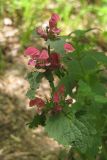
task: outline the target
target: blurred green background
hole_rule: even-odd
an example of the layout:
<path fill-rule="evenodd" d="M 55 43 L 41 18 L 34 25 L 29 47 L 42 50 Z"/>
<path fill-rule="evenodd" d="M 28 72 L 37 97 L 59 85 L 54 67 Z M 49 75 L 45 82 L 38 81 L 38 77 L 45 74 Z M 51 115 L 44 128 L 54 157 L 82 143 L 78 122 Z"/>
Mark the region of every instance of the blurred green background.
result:
<path fill-rule="evenodd" d="M 59 25 L 62 30 L 62 34 L 67 34 L 75 30 L 80 29 L 86 29 L 93 28 L 95 29 L 89 37 L 91 44 L 97 47 L 98 50 L 101 50 L 107 53 L 107 0 L 0 0 L 0 115 L 1 113 L 0 122 L 0 159 L 3 160 L 42 160 L 63 160 L 57 156 L 64 151 L 59 151 L 59 146 L 45 137 L 41 130 L 36 133 L 26 128 L 26 124 L 32 116 L 30 112 L 26 111 L 26 107 L 28 103 L 28 101 L 25 96 L 27 89 L 28 85 L 24 78 L 26 74 L 27 69 L 25 67 L 27 63 L 23 56 L 24 49 L 31 44 L 36 44 L 37 42 L 34 31 L 36 27 L 41 25 L 45 25 L 53 12 L 57 13 L 61 16 L 61 20 L 59 23 Z M 106 160 L 107 155 L 106 150 L 103 155 L 97 160 Z"/>
<path fill-rule="evenodd" d="M 100 32 L 97 32 L 96 37 L 93 37 L 93 41 L 95 41 L 103 47 L 104 49 L 107 38 L 107 0 L 38 0 L 8 0 L 1 0 L 0 3 L 0 29 L 2 33 L 3 24 L 3 20 L 7 18 L 8 18 L 12 21 L 11 25 L 18 29 L 19 33 L 19 38 L 18 36 L 21 45 L 20 49 L 27 45 L 27 44 L 30 40 L 31 35 L 35 28 L 37 26 L 41 24 L 47 20 L 52 12 L 56 12 L 57 13 L 61 16 L 62 20 L 59 24 L 63 31 L 63 33 L 68 33 L 72 31 L 73 30 L 80 29 L 84 29 L 92 27 L 93 28 L 95 27 Z M 2 52 L 3 52 L 4 49 L 1 42 L 0 46 L 1 50 L 0 51 L 0 68 L 5 68 L 5 65 L 3 61 L 5 58 Z M 3 37 L 6 38 L 8 37 Z"/>

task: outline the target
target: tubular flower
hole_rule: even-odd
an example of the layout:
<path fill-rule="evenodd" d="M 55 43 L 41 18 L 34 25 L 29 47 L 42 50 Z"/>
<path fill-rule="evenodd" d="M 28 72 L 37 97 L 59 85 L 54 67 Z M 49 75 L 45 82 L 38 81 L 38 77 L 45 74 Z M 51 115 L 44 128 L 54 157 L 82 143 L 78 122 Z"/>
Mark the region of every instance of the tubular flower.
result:
<path fill-rule="evenodd" d="M 45 69 L 47 69 L 46 67 L 49 67 L 47 68 L 52 70 L 59 68 L 60 66 L 60 58 L 59 54 L 55 53 L 51 53 L 49 57 L 49 55 L 47 50 L 46 49 L 42 49 L 41 51 L 36 48 L 32 47 L 28 47 L 25 51 L 24 55 L 27 56 L 31 57 L 30 58 L 29 62 L 28 60 L 28 65 L 34 66 L 37 67 L 43 67 L 41 68 L 45 67 Z"/>
<path fill-rule="evenodd" d="M 45 102 L 40 98 L 36 97 L 35 99 L 31 100 L 30 99 L 29 106 L 31 107 L 36 105 L 38 107 L 43 108 L 45 106 Z"/>
<path fill-rule="evenodd" d="M 65 43 L 64 46 L 65 51 L 67 52 L 71 52 L 75 50 L 71 44 L 69 43 Z"/>
<path fill-rule="evenodd" d="M 53 100 L 54 106 L 52 111 L 55 113 L 62 111 L 63 107 L 60 105 L 62 100 L 64 102 L 67 104 L 68 104 L 68 105 L 73 103 L 73 99 L 71 98 L 65 99 L 64 94 L 65 90 L 65 86 L 62 84 L 58 89 L 55 93 L 54 91 L 53 98 Z"/>
<path fill-rule="evenodd" d="M 53 96 L 53 102 L 55 103 L 59 103 L 60 99 L 58 92 L 55 92 Z"/>
<path fill-rule="evenodd" d="M 53 109 L 53 112 L 56 113 L 63 111 L 62 110 L 62 106 L 58 105 L 55 105 Z"/>
<path fill-rule="evenodd" d="M 28 65 L 35 66 L 36 65 L 35 60 L 31 59 L 28 61 Z"/>
<path fill-rule="evenodd" d="M 53 32 L 55 34 L 59 34 L 61 31 L 62 30 L 58 28 L 54 28 L 50 31 Z"/>
<path fill-rule="evenodd" d="M 53 54 L 50 54 L 49 60 L 50 64 L 50 68 L 52 69 L 56 69 L 60 67 L 60 58 L 59 54 L 55 53 L 51 53 Z"/>
<path fill-rule="evenodd" d="M 40 60 L 45 60 L 49 58 L 48 51 L 44 49 L 43 49 L 40 54 L 38 58 Z"/>
<path fill-rule="evenodd" d="M 44 49 L 43 49 L 37 59 L 36 65 L 34 66 L 39 67 L 43 67 L 48 66 L 49 63 L 48 62 L 49 54 L 48 56 L 48 51 Z"/>
<path fill-rule="evenodd" d="M 53 13 L 50 20 L 49 21 L 49 33 L 52 34 L 56 35 L 60 33 L 61 31 L 58 27 L 57 29 L 57 24 L 60 19 L 59 15 L 55 13 Z"/>
<path fill-rule="evenodd" d="M 37 106 L 36 110 L 37 114 L 41 114 L 45 105 L 45 102 L 40 98 L 36 97 L 35 99 L 31 100 L 30 99 L 29 105 L 30 107 Z"/>
<path fill-rule="evenodd" d="M 34 66 L 41 67 L 47 66 L 49 63 L 48 62 L 49 54 L 48 56 L 48 51 L 45 49 L 44 49 L 41 51 L 40 51 L 36 48 L 32 47 L 28 47 L 25 51 L 25 56 L 29 56 L 31 58 L 28 62 L 28 65 Z"/>
<path fill-rule="evenodd" d="M 37 57 L 40 53 L 40 51 L 36 48 L 32 47 L 28 47 L 25 51 L 24 54 L 25 56 L 29 56 L 33 59 Z"/>
<path fill-rule="evenodd" d="M 47 40 L 47 34 L 45 30 L 42 30 L 44 29 L 40 26 L 41 27 L 37 27 L 36 30 L 37 34 L 39 35 L 46 40 Z"/>
<path fill-rule="evenodd" d="M 59 94 L 64 95 L 65 87 L 63 84 L 59 87 L 58 92 Z"/>
<path fill-rule="evenodd" d="M 53 112 L 57 113 L 58 112 L 62 111 L 62 106 L 60 106 L 61 95 L 62 97 L 64 93 L 64 85 L 60 86 L 60 87 L 57 92 L 54 93 L 53 98 L 54 105 Z"/>
<path fill-rule="evenodd" d="M 61 96 L 65 95 L 64 94 L 65 89 L 64 85 L 61 85 L 57 91 L 57 92 L 54 93 L 53 98 L 53 102 L 55 103 L 59 103 L 60 101 Z"/>
<path fill-rule="evenodd" d="M 59 15 L 55 13 L 53 13 L 50 20 L 49 21 L 49 27 L 52 28 L 56 27 L 57 23 L 60 19 Z"/>
<path fill-rule="evenodd" d="M 62 29 L 57 28 L 57 24 L 60 19 L 59 15 L 55 13 L 54 12 L 51 16 L 50 20 L 49 21 L 49 25 L 46 27 L 45 31 L 41 26 L 36 28 L 36 33 L 46 40 L 46 42 L 48 38 L 52 38 L 55 37 L 60 34 L 61 30 Z"/>

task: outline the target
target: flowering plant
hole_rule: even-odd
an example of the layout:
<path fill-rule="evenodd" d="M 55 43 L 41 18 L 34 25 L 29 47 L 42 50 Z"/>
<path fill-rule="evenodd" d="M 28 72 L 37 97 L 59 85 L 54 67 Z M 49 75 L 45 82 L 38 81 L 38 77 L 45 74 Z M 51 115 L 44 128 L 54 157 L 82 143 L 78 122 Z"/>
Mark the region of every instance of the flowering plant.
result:
<path fill-rule="evenodd" d="M 58 28 L 58 22 L 61 18 L 55 13 L 53 13 L 46 28 L 38 27 L 36 30 L 37 35 L 45 40 L 45 47 L 37 48 L 33 46 L 28 47 L 25 51 L 24 55 L 29 57 L 28 65 L 32 66 L 32 68 L 37 69 L 29 73 L 28 74 L 27 79 L 30 83 L 30 87 L 27 93 L 28 98 L 30 99 L 29 106 L 31 107 L 35 107 L 35 115 L 33 119 L 29 124 L 30 128 L 36 127 L 39 125 L 43 125 L 46 131 L 50 137 L 52 137 L 60 143 L 67 147 L 71 146 L 71 150 L 77 151 L 79 157 L 85 160 L 87 159 L 93 160 L 97 155 L 102 153 L 102 149 L 104 146 L 103 142 L 107 124 L 107 111 L 106 107 L 107 101 L 106 92 L 107 92 L 105 71 L 107 64 L 107 56 L 103 52 L 99 52 L 92 48 L 89 44 L 88 39 L 86 35 L 91 29 L 85 30 L 77 30 L 73 32 L 66 36 L 60 36 L 61 29 Z M 38 88 L 41 80 L 44 76 L 49 82 L 51 90 L 51 96 L 49 99 L 42 97 L 35 96 L 36 89 Z M 59 81 L 56 87 L 54 80 L 54 76 L 58 76 Z"/>

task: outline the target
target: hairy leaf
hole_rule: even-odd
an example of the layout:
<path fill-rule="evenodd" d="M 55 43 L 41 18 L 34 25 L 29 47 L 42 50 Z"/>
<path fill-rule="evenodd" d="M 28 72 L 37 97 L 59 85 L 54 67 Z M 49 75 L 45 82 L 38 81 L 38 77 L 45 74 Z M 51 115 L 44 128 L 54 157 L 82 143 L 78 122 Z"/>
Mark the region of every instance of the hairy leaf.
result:
<path fill-rule="evenodd" d="M 35 115 L 31 122 L 30 122 L 26 124 L 30 127 L 28 128 L 34 128 L 39 126 L 37 125 L 42 125 L 42 127 L 45 123 L 45 116 L 43 115 Z"/>
<path fill-rule="evenodd" d="M 36 89 L 37 85 L 37 83 L 36 79 L 39 74 L 38 72 L 30 72 L 27 77 L 27 79 L 29 82 L 30 86 L 32 89 Z"/>
<path fill-rule="evenodd" d="M 60 114 L 53 115 L 48 118 L 46 122 L 46 126 L 45 128 L 48 133 L 49 136 L 52 137 L 60 143 L 66 146 L 72 145 L 71 146 L 77 149 L 83 153 L 85 153 L 91 146 L 92 148 L 92 136 L 93 136 L 89 130 L 91 128 L 87 127 L 86 123 L 82 123 L 84 122 L 78 120 L 78 119 L 73 118 L 63 114 L 64 113 L 60 113 Z"/>
<path fill-rule="evenodd" d="M 53 40 L 48 40 L 47 43 L 47 45 L 50 45 L 51 49 L 54 49 L 54 51 L 60 54 L 64 54 L 65 53 L 64 48 L 64 44 L 66 43 L 65 38 L 60 38 L 56 40 L 51 41 Z M 60 46 L 61 46 L 61 47 L 60 48 Z"/>
<path fill-rule="evenodd" d="M 35 90 L 33 89 L 29 89 L 26 94 L 26 96 L 30 99 L 34 99 L 35 97 Z"/>

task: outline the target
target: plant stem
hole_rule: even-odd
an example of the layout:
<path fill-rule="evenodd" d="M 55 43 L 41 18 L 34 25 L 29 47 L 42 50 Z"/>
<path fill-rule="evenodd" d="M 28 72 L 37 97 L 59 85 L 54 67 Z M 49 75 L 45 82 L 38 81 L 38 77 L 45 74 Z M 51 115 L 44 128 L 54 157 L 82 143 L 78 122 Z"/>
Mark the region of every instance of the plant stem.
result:
<path fill-rule="evenodd" d="M 48 45 L 48 53 L 50 57 L 50 45 Z"/>
<path fill-rule="evenodd" d="M 53 81 L 51 81 L 49 82 L 52 89 L 52 93 L 54 93 L 55 89 Z"/>
<path fill-rule="evenodd" d="M 52 88 L 52 92 L 53 94 L 55 90 L 54 81 L 53 83 L 54 80 L 53 75 L 51 71 L 49 71 L 47 75 L 47 77 L 50 79 L 48 79 L 50 84 L 50 87 Z M 50 57 L 50 45 L 48 45 L 48 53 Z M 48 76 L 48 74 L 49 74 L 49 75 Z M 51 78 L 49 78 L 49 77 L 50 77 Z"/>

